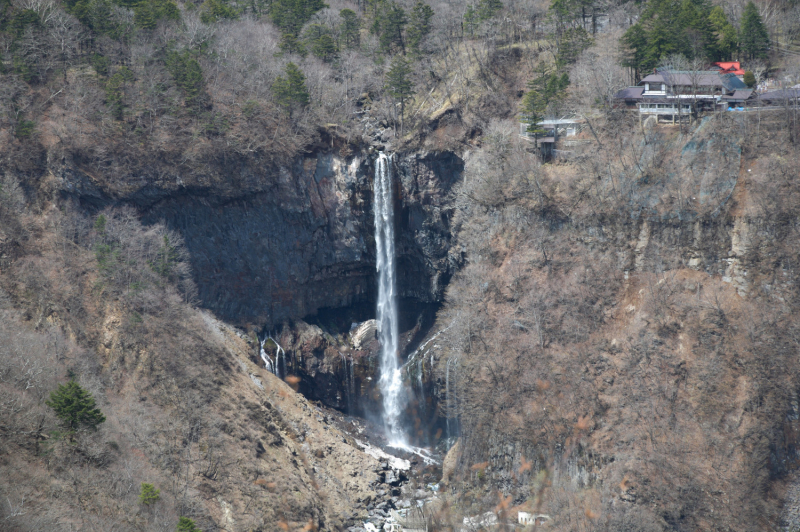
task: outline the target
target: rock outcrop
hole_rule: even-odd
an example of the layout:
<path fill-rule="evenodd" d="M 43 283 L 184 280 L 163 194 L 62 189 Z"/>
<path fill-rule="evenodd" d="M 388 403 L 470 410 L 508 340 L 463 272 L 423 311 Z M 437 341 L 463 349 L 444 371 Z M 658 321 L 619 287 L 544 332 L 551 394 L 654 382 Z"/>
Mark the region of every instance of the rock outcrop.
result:
<path fill-rule="evenodd" d="M 111 184 L 68 166 L 51 169 L 60 193 L 95 206 L 124 203 L 136 206 L 146 222 L 162 222 L 182 235 L 189 251 L 201 304 L 229 322 L 260 327 L 280 325 L 283 321 L 313 315 L 321 308 L 339 308 L 374 301 L 375 270 L 372 198 L 375 153 L 372 148 L 343 157 L 337 150 L 318 151 L 278 167 L 260 167 L 251 161 L 236 160 L 223 167 L 225 180 L 205 175 L 184 175 L 169 179 Z M 450 256 L 451 187 L 460 179 L 464 162 L 452 152 L 398 154 L 394 158 L 396 182 L 395 193 L 397 215 L 399 295 L 425 302 L 437 302 L 458 261 Z"/>

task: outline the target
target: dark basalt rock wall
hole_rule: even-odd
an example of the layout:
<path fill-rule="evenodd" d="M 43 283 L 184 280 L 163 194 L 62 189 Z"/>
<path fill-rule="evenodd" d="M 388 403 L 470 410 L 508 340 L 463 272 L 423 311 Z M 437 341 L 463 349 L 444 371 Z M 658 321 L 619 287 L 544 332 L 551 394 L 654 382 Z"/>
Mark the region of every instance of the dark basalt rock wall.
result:
<path fill-rule="evenodd" d="M 139 187 L 116 187 L 92 180 L 80 171 L 60 170 L 60 191 L 91 205 L 134 204 L 148 223 L 162 221 L 183 236 L 190 254 L 201 305 L 214 311 L 219 317 L 237 325 L 274 328 L 288 320 L 314 315 L 320 308 L 338 308 L 371 303 L 375 298 L 375 251 L 372 195 L 375 153 L 364 151 L 344 158 L 335 151 L 320 151 L 277 168 L 261 168 L 256 164 L 235 164 L 239 169 L 226 168 L 223 173 L 237 173 L 233 178 L 219 179 L 188 175 L 168 183 L 148 182 Z M 461 177 L 464 162 L 452 152 L 399 154 L 394 155 L 399 294 L 427 303 L 440 301 L 445 286 L 459 261 L 450 255 L 451 188 Z"/>

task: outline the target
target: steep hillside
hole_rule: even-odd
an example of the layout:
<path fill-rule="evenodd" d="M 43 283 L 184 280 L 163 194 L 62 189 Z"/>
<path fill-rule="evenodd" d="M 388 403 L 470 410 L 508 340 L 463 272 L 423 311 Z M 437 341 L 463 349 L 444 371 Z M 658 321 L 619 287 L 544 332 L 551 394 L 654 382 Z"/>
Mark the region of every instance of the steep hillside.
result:
<path fill-rule="evenodd" d="M 623 118 L 595 123 L 598 138 L 579 146 L 569 162 L 540 166 L 513 135 L 488 137 L 489 146 L 468 160 L 457 213 L 458 243 L 466 250 L 467 264 L 452 281 L 436 327 L 446 330 L 437 341 L 435 376 L 448 382 L 448 396 L 439 398 L 461 426 L 457 467 L 449 488 L 456 515 L 471 515 L 497 507 L 551 515 L 553 530 L 764 530 L 779 522 L 785 486 L 795 476 L 798 370 L 795 344 L 797 291 L 797 151 L 780 116 L 763 120 L 756 136 L 756 117 L 719 115 L 688 128 L 661 126 L 642 129 Z"/>
<path fill-rule="evenodd" d="M 172 284 L 147 273 L 148 266 L 142 262 L 148 241 L 157 245 L 165 235 L 160 227 L 145 229 L 127 211 L 106 211 L 105 239 L 113 242 L 115 261 L 97 269 L 98 244 L 83 246 L 101 235 L 81 216 L 48 209 L 42 218 L 14 217 L 5 195 L 2 204 L 5 243 L 10 236 L 7 230 L 17 221 L 22 244 L 11 267 L 3 267 L 0 333 L 2 420 L 1 472 L 4 530 L 174 530 L 179 515 L 193 518 L 203 530 L 310 528 L 335 529 L 352 522 L 375 495 L 368 485 L 376 480 L 379 463 L 329 422 L 328 416 L 252 360 L 256 348 L 252 339 L 181 301 Z M 73 439 L 61 432 L 52 411 L 42 403 L 67 373 L 93 394 L 107 419 L 97 432 L 79 431 Z M 149 507 L 137 501 L 142 481 L 161 489 L 161 499 Z"/>

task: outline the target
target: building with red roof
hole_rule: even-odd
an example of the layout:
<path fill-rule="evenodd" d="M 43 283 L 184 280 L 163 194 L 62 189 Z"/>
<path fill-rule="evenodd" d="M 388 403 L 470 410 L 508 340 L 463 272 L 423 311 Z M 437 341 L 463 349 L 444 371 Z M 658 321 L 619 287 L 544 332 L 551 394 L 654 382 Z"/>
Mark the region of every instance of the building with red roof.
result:
<path fill-rule="evenodd" d="M 711 68 L 719 68 L 720 72 L 723 74 L 731 73 L 742 79 L 745 73 L 745 71 L 741 67 L 740 62 L 736 61 L 737 62 L 732 61 L 728 62 L 715 62 L 711 64 Z"/>

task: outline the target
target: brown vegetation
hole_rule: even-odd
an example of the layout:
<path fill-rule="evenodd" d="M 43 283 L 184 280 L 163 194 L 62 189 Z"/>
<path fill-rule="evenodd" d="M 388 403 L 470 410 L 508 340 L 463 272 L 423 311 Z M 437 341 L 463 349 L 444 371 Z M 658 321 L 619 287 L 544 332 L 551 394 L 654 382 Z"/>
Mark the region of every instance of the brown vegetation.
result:
<path fill-rule="evenodd" d="M 796 216 L 796 184 L 779 176 L 797 174 L 798 153 L 784 141 L 788 134 L 779 117 L 762 124 L 759 149 L 744 132 L 754 130 L 756 116 L 717 116 L 681 135 L 677 126 L 640 129 L 621 115 L 594 122 L 602 146 L 589 133 L 569 161 L 541 166 L 508 126 L 500 124 L 486 135 L 483 149 L 469 158 L 458 210 L 459 242 L 466 249 L 468 264 L 448 287 L 446 307 L 438 317 L 450 345 L 439 361 L 439 377 L 444 382 L 448 356 L 459 360 L 450 369 L 451 402 L 462 425 L 459 452 L 461 483 L 454 491 L 458 515 L 475 515 L 498 504 L 497 488 L 523 509 L 552 515 L 548 530 L 765 529 L 778 520 L 783 486 L 796 464 L 793 408 L 800 369 L 794 355 L 798 324 L 792 308 L 798 296 L 792 251 L 798 244 L 791 220 Z"/>

